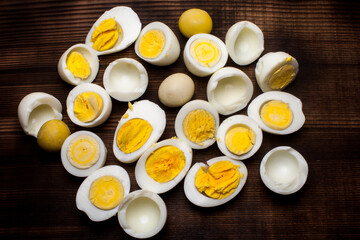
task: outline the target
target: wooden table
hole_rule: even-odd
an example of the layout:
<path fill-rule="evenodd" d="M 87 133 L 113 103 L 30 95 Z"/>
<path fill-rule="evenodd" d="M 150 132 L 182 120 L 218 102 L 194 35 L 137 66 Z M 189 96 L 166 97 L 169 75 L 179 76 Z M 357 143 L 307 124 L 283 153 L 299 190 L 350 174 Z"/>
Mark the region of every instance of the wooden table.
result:
<path fill-rule="evenodd" d="M 301 67 L 296 80 L 285 90 L 302 99 L 306 122 L 302 129 L 295 133 L 285 136 L 278 136 L 265 133 L 262 146 L 254 156 L 244 161 L 249 171 L 248 179 L 244 188 L 236 198 L 222 206 L 208 209 L 193 206 L 185 197 L 182 182 L 170 191 L 161 195 L 167 205 L 168 218 L 164 228 L 154 239 L 360 239 L 360 225 L 360 107 L 359 103 L 360 81 L 360 4 L 350 1 L 239 1 L 229 0 L 181 1 L 164 1 L 63 1 L 1 1 L 0 6 L 0 77 L 1 81 L 0 150 L 0 239 L 130 239 L 121 228 L 115 217 L 103 222 L 93 222 L 82 212 L 76 208 L 75 197 L 77 190 L 83 179 L 72 176 L 64 170 L 58 153 L 50 154 L 38 148 L 35 137 L 25 135 L 20 126 L 17 116 L 17 105 L 26 94 L 37 91 L 50 93 L 60 100 L 63 106 L 64 120 L 73 132 L 84 129 L 72 123 L 66 113 L 65 99 L 72 86 L 61 80 L 57 72 L 57 62 L 63 52 L 74 44 L 83 43 L 91 26 L 104 11 L 121 4 L 131 7 L 137 12 L 144 26 L 153 21 L 165 22 L 175 33 L 183 49 L 186 41 L 177 27 L 178 18 L 183 11 L 195 7 L 208 11 L 214 22 L 212 34 L 224 40 L 227 29 L 237 21 L 246 20 L 253 22 L 261 28 L 265 37 L 265 53 L 275 51 L 285 51 L 297 58 Z M 299 151 L 307 160 L 309 167 L 309 175 L 305 186 L 297 193 L 287 196 L 277 195 L 266 188 L 259 177 L 259 166 L 262 158 L 270 149 L 282 145 L 288 145 Z M 206 86 L 208 78 L 195 77 L 186 70 L 182 56 L 172 65 L 167 67 L 155 67 L 139 59 L 134 52 L 134 44 L 122 52 L 100 57 L 100 70 L 94 83 L 102 86 L 102 76 L 107 65 L 116 58 L 129 57 L 139 60 L 147 69 L 150 81 L 147 91 L 140 99 L 148 99 L 159 104 L 167 113 L 167 126 L 161 140 L 175 136 L 174 121 L 179 108 L 171 109 L 161 104 L 157 96 L 158 86 L 164 78 L 175 72 L 183 72 L 192 76 L 196 89 L 193 99 L 206 99 Z M 127 104 L 113 100 L 113 109 L 109 119 L 102 125 L 91 130 L 102 138 L 108 149 L 106 165 L 117 164 L 127 169 L 131 179 L 131 191 L 139 189 L 135 181 L 134 170 L 135 164 L 122 164 L 115 159 L 112 150 L 112 140 L 117 123 L 127 108 Z M 222 155 L 215 144 L 206 150 L 194 150 L 193 162 L 200 162 Z M 254 83 L 254 98 L 261 93 L 253 75 L 256 62 L 244 67 L 237 66 L 229 57 L 227 66 L 237 67 L 247 73 Z M 244 108 L 239 114 L 247 114 Z"/>

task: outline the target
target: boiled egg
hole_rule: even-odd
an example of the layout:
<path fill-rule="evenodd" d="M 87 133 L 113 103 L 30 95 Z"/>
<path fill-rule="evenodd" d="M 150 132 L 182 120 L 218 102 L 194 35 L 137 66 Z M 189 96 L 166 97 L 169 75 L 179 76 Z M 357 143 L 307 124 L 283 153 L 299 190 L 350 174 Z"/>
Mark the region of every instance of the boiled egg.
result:
<path fill-rule="evenodd" d="M 261 94 L 257 97 L 249 104 L 247 112 L 249 117 L 256 121 L 262 130 L 269 133 L 283 135 L 292 133 L 300 129 L 303 125 L 305 121 L 305 117 L 302 110 L 302 103 L 300 99 L 291 94 L 285 92 L 277 91 L 270 91 L 265 93 Z"/>
<path fill-rule="evenodd" d="M 259 86 L 263 92 L 275 90 L 282 90 L 285 88 L 294 80 L 298 73 L 299 69 L 299 65 L 296 59 L 287 53 L 283 52 L 271 52 L 266 54 L 260 58 L 256 65 L 255 72 L 256 79 Z"/>
<path fill-rule="evenodd" d="M 126 170 L 120 166 L 114 165 L 108 165 L 97 170 L 89 175 L 81 184 L 76 195 L 76 205 L 78 209 L 86 213 L 91 220 L 97 222 L 106 220 L 117 214 L 120 204 L 129 193 L 130 191 L 130 179 Z"/>
<path fill-rule="evenodd" d="M 107 92 L 103 88 L 98 85 L 91 83 L 84 83 L 73 88 L 69 93 L 66 101 L 67 111 L 69 117 L 72 122 L 77 125 L 84 127 L 95 127 L 103 123 L 107 120 L 110 115 L 112 108 L 112 104 L 111 99 Z"/>
<path fill-rule="evenodd" d="M 250 157 L 255 154 L 260 147 L 261 146 L 263 137 L 261 129 L 256 122 L 247 116 L 243 115 L 233 115 L 226 119 L 221 123 L 217 132 L 217 143 L 218 147 L 223 154 L 233 159 L 240 160 L 248 159 Z"/>
<path fill-rule="evenodd" d="M 97 55 L 101 55 L 108 54 L 116 52 L 123 50 L 132 44 L 137 38 L 141 30 L 141 23 L 139 18 L 137 14 L 129 7 L 122 6 L 118 6 L 111 9 L 103 13 L 92 26 L 86 38 L 85 43 L 90 46 L 96 51 Z"/>
<path fill-rule="evenodd" d="M 217 70 L 221 68 L 226 64 L 228 57 L 228 53 L 225 45 L 223 41 L 217 37 L 213 35 L 205 33 L 199 33 L 201 34 L 196 34 L 189 38 L 185 46 L 183 54 L 185 65 L 188 70 L 193 74 L 197 76 L 202 77 L 209 76 Z"/>
<path fill-rule="evenodd" d="M 119 101 L 127 102 L 132 101 L 138 98 L 143 95 L 147 88 L 148 84 L 148 75 L 146 70 L 144 66 L 139 62 L 134 59 L 128 58 L 122 58 L 114 61 L 109 64 L 104 73 L 103 80 L 104 87 L 110 96 Z"/>
<path fill-rule="evenodd" d="M 60 58 L 57 66 L 60 77 L 66 82 L 73 85 L 78 85 L 84 83 L 89 83 L 93 82 L 97 75 L 99 68 L 99 60 L 97 55 L 95 51 L 89 46 L 85 44 L 76 44 L 65 51 Z"/>
<path fill-rule="evenodd" d="M 148 190 L 157 193 L 163 193 L 173 188 L 184 178 L 192 163 L 192 149 L 183 140 L 177 139 L 168 139 L 160 142 L 147 149 L 137 162 L 135 170 L 135 175 L 137 183 L 140 187 L 142 189 Z"/>
<path fill-rule="evenodd" d="M 143 100 L 134 103 L 134 104 L 129 103 L 129 107 L 120 120 L 115 132 L 113 142 L 113 151 L 116 158 L 121 162 L 126 163 L 130 163 L 135 161 L 153 144 L 160 138 L 165 129 L 166 123 L 166 117 L 165 113 L 157 104 L 147 100 Z"/>
<path fill-rule="evenodd" d="M 202 207 L 213 207 L 221 205 L 233 199 L 241 190 L 245 184 L 247 178 L 248 172 L 245 164 L 240 161 L 233 160 L 225 156 L 221 156 L 209 160 L 205 163 L 199 162 L 194 164 L 189 171 L 185 178 L 184 185 L 184 191 L 188 200 L 195 205 Z"/>
<path fill-rule="evenodd" d="M 207 85 L 207 98 L 210 104 L 214 106 L 219 113 L 223 115 L 229 115 L 238 111 L 246 107 L 251 98 L 253 94 L 253 86 L 252 82 L 248 76 L 244 72 L 239 69 L 232 67 L 225 67 L 216 71 L 210 78 Z"/>
<path fill-rule="evenodd" d="M 202 100 L 192 100 L 184 105 L 179 111 L 176 117 L 175 122 L 175 128 L 176 136 L 180 139 L 184 140 L 191 148 L 196 149 L 204 149 L 210 146 L 215 142 L 216 136 L 216 132 L 219 126 L 219 116 L 217 111 L 211 104 L 206 101 Z"/>
<path fill-rule="evenodd" d="M 166 66 L 171 64 L 175 62 L 178 58 L 180 54 L 180 45 L 178 40 L 176 36 L 172 30 L 168 26 L 161 22 L 152 22 L 145 26 L 142 30 L 135 44 L 135 52 L 140 58 L 149 63 L 154 65 L 161 66 Z"/>

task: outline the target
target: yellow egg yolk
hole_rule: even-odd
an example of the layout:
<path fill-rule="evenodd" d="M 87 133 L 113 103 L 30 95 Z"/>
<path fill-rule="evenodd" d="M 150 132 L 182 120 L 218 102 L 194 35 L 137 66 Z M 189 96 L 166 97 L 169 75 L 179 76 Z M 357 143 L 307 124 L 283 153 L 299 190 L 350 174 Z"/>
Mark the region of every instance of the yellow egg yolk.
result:
<path fill-rule="evenodd" d="M 283 102 L 284 101 L 277 100 L 273 100 L 268 102 L 263 105 L 260 112 L 260 116 L 265 125 L 275 130 L 283 130 L 287 128 L 291 125 L 293 118 L 293 113 L 288 104 Z"/>
<path fill-rule="evenodd" d="M 141 55 L 145 58 L 155 58 L 159 56 L 163 50 L 165 45 L 165 38 L 164 34 L 161 30 L 155 29 L 153 29 L 148 31 L 144 34 L 140 40 L 139 45 L 139 51 Z"/>
<path fill-rule="evenodd" d="M 100 155 L 100 148 L 98 142 L 92 137 L 88 135 L 82 135 L 75 137 L 69 144 L 67 150 L 67 157 L 69 161 L 73 166 L 81 169 L 85 169 L 90 167 L 94 165 L 99 159 Z"/>
<path fill-rule="evenodd" d="M 287 86 L 291 81 L 295 78 L 296 74 L 294 66 L 291 64 L 286 64 L 282 66 L 273 73 L 269 79 L 269 85 L 271 89 L 276 90 L 280 90 Z M 286 61 L 287 63 L 291 61 L 292 58 L 290 57 L 286 59 Z"/>
<path fill-rule="evenodd" d="M 112 18 L 109 19 L 104 20 L 98 25 L 100 26 L 96 27 L 91 37 L 91 42 L 93 42 L 93 48 L 98 51 L 103 51 L 111 49 L 116 43 L 118 40 L 120 34 L 121 37 L 122 31 L 122 30 L 119 26 L 119 30 L 116 21 Z"/>
<path fill-rule="evenodd" d="M 89 198 L 92 204 L 98 208 L 105 210 L 109 210 L 114 208 L 120 204 L 122 200 L 124 195 L 124 191 L 123 186 L 119 179 L 113 176 L 102 176 L 92 182 L 89 193 Z"/>
<path fill-rule="evenodd" d="M 252 129 L 247 126 L 239 124 L 232 127 L 228 130 L 225 136 L 225 143 L 228 150 L 234 154 L 239 155 L 245 154 L 251 150 L 255 143 L 256 138 L 256 134 L 255 133 Z"/>
<path fill-rule="evenodd" d="M 181 32 L 185 37 L 189 38 L 193 35 L 200 33 L 210 33 L 212 29 L 212 24 L 213 26 L 212 20 L 210 16 L 206 11 L 199 9 L 193 8 L 195 9 L 190 9 L 182 13 L 180 17 L 178 22 L 179 28 Z"/>
<path fill-rule="evenodd" d="M 130 153 L 134 152 L 142 147 L 147 141 L 151 134 L 153 129 L 152 127 L 146 120 L 142 119 L 135 118 L 128 121 L 121 126 L 117 134 L 117 145 L 122 152 L 126 153 Z"/>
<path fill-rule="evenodd" d="M 221 56 L 221 52 L 218 45 L 213 41 L 208 39 L 197 39 L 191 43 L 190 48 L 190 54 L 195 61 L 202 66 L 211 68 L 219 62 Z"/>
<path fill-rule="evenodd" d="M 89 63 L 85 57 L 80 53 L 75 51 L 72 51 L 68 56 L 66 61 L 67 67 L 69 70 L 74 76 L 83 80 L 88 78 L 91 72 L 90 64 Z"/>
<path fill-rule="evenodd" d="M 90 122 L 97 118 L 101 113 L 103 106 L 103 102 L 101 97 L 97 93 L 93 92 L 83 92 L 76 97 L 74 101 L 74 113 L 77 118 L 82 122 Z"/>
<path fill-rule="evenodd" d="M 197 173 L 195 177 L 195 185 L 198 191 L 213 199 L 222 199 L 227 197 L 231 195 L 236 189 L 239 184 L 241 178 L 243 178 L 243 174 L 239 173 L 238 166 L 229 161 L 223 160 L 225 161 L 220 161 L 213 164 L 206 169 L 204 168 L 200 168 Z"/>
<path fill-rule="evenodd" d="M 211 139 L 215 137 L 216 124 L 215 119 L 211 113 L 203 109 L 198 109 L 191 111 L 185 118 L 183 122 L 183 130 L 186 137 L 191 141 L 195 143 L 200 144 L 206 140 Z"/>
<path fill-rule="evenodd" d="M 145 169 L 149 176 L 159 183 L 163 183 L 168 182 L 176 177 L 183 169 L 185 165 L 185 156 L 183 152 L 178 148 L 174 146 L 165 146 L 158 149 L 151 153 L 147 160 L 145 164 Z"/>

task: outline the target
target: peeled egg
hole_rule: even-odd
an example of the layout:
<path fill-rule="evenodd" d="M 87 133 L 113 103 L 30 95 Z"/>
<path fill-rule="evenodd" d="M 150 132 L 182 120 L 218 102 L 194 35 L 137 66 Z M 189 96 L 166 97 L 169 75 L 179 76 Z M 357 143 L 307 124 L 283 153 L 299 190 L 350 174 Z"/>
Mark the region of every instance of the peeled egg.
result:
<path fill-rule="evenodd" d="M 217 132 L 217 144 L 221 152 L 225 155 L 233 159 L 239 160 L 243 160 L 248 158 L 255 154 L 261 146 L 263 137 L 261 129 L 256 122 L 247 116 L 243 115 L 234 115 L 227 118 L 221 123 Z"/>
<path fill-rule="evenodd" d="M 89 46 L 85 44 L 76 44 L 65 51 L 59 60 L 58 65 L 58 72 L 61 78 L 66 82 L 73 85 L 78 85 L 84 83 L 89 83 L 93 82 L 97 75 L 99 68 L 99 60 L 97 55 L 95 51 Z"/>
<path fill-rule="evenodd" d="M 104 73 L 103 80 L 104 87 L 111 97 L 119 101 L 123 101 L 125 102 L 132 101 L 138 98 L 143 95 L 147 88 L 148 84 L 148 75 L 146 70 L 144 66 L 139 62 L 133 59 L 129 58 L 122 58 L 114 61 L 109 64 Z"/>
<path fill-rule="evenodd" d="M 175 62 L 178 58 L 180 54 L 180 45 L 178 40 L 176 36 L 173 32 L 168 26 L 161 22 L 152 22 L 143 28 L 135 44 L 135 51 L 138 56 L 145 61 L 151 64 L 159 66 L 166 66 L 171 64 Z"/>
<path fill-rule="evenodd" d="M 273 149 L 268 152 L 263 158 L 260 165 L 260 175 L 263 182 L 268 188 L 274 192 L 279 194 L 286 195 L 294 193 L 301 189 L 305 183 L 308 175 L 308 165 L 306 161 L 302 155 L 297 151 L 290 147 L 286 146 L 281 146 Z"/>
<path fill-rule="evenodd" d="M 118 6 L 111 9 L 103 13 L 92 26 L 86 38 L 85 43 L 90 46 L 96 51 L 97 55 L 101 55 L 108 54 L 116 52 L 123 50 L 132 44 L 137 38 L 141 30 L 141 23 L 139 18 L 137 14 L 129 7 L 122 6 Z"/>
<path fill-rule="evenodd" d="M 253 86 L 252 82 L 248 76 L 242 71 L 236 68 L 230 67 L 224 67 L 215 72 L 210 78 L 207 85 L 207 96 L 209 103 L 213 105 L 220 114 L 225 115 L 229 115 L 238 111 L 246 107 L 251 98 L 253 94 Z"/>
<path fill-rule="evenodd" d="M 305 117 L 302 111 L 302 104 L 301 100 L 294 96 L 288 93 L 279 91 L 269 91 L 258 96 L 249 104 L 247 112 L 249 117 L 256 121 L 262 130 L 269 133 L 283 135 L 292 133 L 300 129 L 303 125 L 305 121 Z"/>
<path fill-rule="evenodd" d="M 261 57 L 256 65 L 255 72 L 256 79 L 259 86 L 263 92 L 275 90 L 282 90 L 288 86 L 295 78 L 299 70 L 299 65 L 296 59 L 287 53 L 283 52 L 270 52 Z"/>
<path fill-rule="evenodd" d="M 230 27 L 226 34 L 225 41 L 226 46 L 228 51 L 231 58 L 236 64 L 241 65 L 247 65 L 253 62 L 260 56 L 264 49 L 264 38 L 263 34 L 261 30 L 258 26 L 251 22 L 247 21 L 241 21 L 236 23 Z"/>
<path fill-rule="evenodd" d="M 206 164 L 201 162 L 195 163 L 186 175 L 184 183 L 184 191 L 188 200 L 194 204 L 201 207 L 213 207 L 221 205 L 233 199 L 241 190 L 245 184 L 247 178 L 248 172 L 245 164 L 240 161 L 233 160 L 225 156 L 221 156 L 208 160 Z"/>
<path fill-rule="evenodd" d="M 204 33 L 199 33 L 201 34 L 196 34 L 189 38 L 185 46 L 183 55 L 184 59 L 185 65 L 190 72 L 195 75 L 201 77 L 209 76 L 217 70 L 221 68 L 226 64 L 228 57 L 228 53 L 225 45 L 223 41 L 217 37 L 213 35 Z"/>
<path fill-rule="evenodd" d="M 191 148 L 196 149 L 204 149 L 210 146 L 215 142 L 216 136 L 216 132 L 219 126 L 219 116 L 216 110 L 211 104 L 206 101 L 202 100 L 192 100 L 184 105 L 179 111 L 176 117 L 175 122 L 175 131 L 178 138 L 184 140 Z"/>
<path fill-rule="evenodd" d="M 18 106 L 18 118 L 21 126 L 24 132 L 28 135 L 32 136 L 37 137 L 38 132 L 43 124 L 49 120 L 56 119 L 62 120 L 62 107 L 61 103 L 58 99 L 51 95 L 43 92 L 34 92 L 25 96 L 20 102 Z"/>
<path fill-rule="evenodd" d="M 76 205 L 78 209 L 86 213 L 91 220 L 97 222 L 106 220 L 115 215 L 119 211 L 119 206 L 124 199 L 130 192 L 130 179 L 126 170 L 120 166 L 114 165 L 108 165 L 97 170 L 89 175 L 81 184 L 76 195 Z"/>
<path fill-rule="evenodd" d="M 136 180 L 141 189 L 148 190 L 157 193 L 163 193 L 173 188 L 184 178 L 192 163 L 192 150 L 183 140 L 177 139 L 166 139 L 154 145 L 144 152 L 136 164 L 135 173 Z"/>
<path fill-rule="evenodd" d="M 103 123 L 107 120 L 110 115 L 112 108 L 112 104 L 111 99 L 105 89 L 95 84 L 91 83 L 84 83 L 73 88 L 69 93 L 66 102 L 67 109 L 67 113 L 71 121 L 77 125 L 84 127 L 95 127 Z"/>
<path fill-rule="evenodd" d="M 147 100 L 143 100 L 135 103 L 133 105 L 129 103 L 129 108 L 121 118 L 115 132 L 113 142 L 113 151 L 116 158 L 121 162 L 126 163 L 130 163 L 135 161 L 153 144 L 160 138 L 165 129 L 166 123 L 166 117 L 165 113 L 157 104 Z"/>

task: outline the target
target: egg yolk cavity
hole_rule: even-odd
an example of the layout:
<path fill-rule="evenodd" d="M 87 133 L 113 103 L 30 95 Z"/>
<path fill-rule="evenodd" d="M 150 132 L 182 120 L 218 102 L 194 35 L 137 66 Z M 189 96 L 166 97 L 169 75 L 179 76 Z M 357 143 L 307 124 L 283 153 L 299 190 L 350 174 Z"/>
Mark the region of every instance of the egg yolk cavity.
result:
<path fill-rule="evenodd" d="M 235 191 L 239 184 L 240 180 L 244 175 L 239 173 L 238 166 L 229 161 L 223 160 L 225 161 L 219 161 L 206 168 L 203 167 L 199 169 L 195 177 L 195 185 L 198 191 L 213 199 L 223 199 L 231 195 Z"/>
<path fill-rule="evenodd" d="M 83 92 L 76 97 L 74 101 L 74 113 L 77 118 L 78 119 L 82 122 L 87 123 L 85 122 L 90 122 L 94 120 L 101 114 L 103 107 L 103 103 L 102 99 L 99 94 L 98 94 L 94 92 Z"/>
<path fill-rule="evenodd" d="M 148 31 L 144 34 L 140 40 L 139 45 L 139 51 L 141 55 L 145 58 L 149 58 L 151 59 L 155 58 L 159 56 L 163 50 L 165 45 L 165 37 L 164 33 L 160 30 L 156 29 L 153 29 Z"/>
<path fill-rule="evenodd" d="M 189 38 L 193 35 L 200 33 L 210 33 L 212 29 L 212 24 L 213 26 L 212 20 L 209 14 L 205 11 L 200 9 L 197 9 L 193 8 L 195 9 L 190 9 L 182 13 L 182 14 L 179 19 L 178 25 L 181 32 L 185 37 Z"/>
<path fill-rule="evenodd" d="M 66 61 L 67 67 L 72 74 L 76 77 L 81 79 L 84 80 L 88 78 L 91 72 L 90 64 L 89 63 L 85 57 L 80 53 L 76 51 L 72 51 L 68 56 Z"/>
<path fill-rule="evenodd" d="M 113 176 L 108 175 L 100 177 L 93 181 L 90 188 L 89 194 L 89 198 L 92 204 L 98 208 L 104 210 L 109 210 L 114 208 L 120 204 L 124 196 L 124 191 L 123 186 L 120 180 Z"/>
<path fill-rule="evenodd" d="M 285 64 L 279 68 L 273 73 L 269 79 L 269 85 L 271 89 L 276 90 L 280 90 L 284 88 L 290 83 L 291 83 L 294 78 L 295 78 L 296 74 L 294 66 L 291 64 Z M 290 57 L 286 59 L 286 61 L 287 63 L 291 61 L 292 58 Z"/>
<path fill-rule="evenodd" d="M 210 68 L 217 64 L 219 61 L 221 56 L 221 52 L 218 45 L 213 40 L 207 39 L 197 39 L 191 43 L 190 48 L 190 54 L 193 59 L 199 64 L 204 67 L 206 67 Z"/>
<path fill-rule="evenodd" d="M 98 25 L 100 26 L 96 27 L 91 37 L 91 42 L 93 42 L 93 48 L 98 51 L 103 51 L 108 50 L 114 47 L 119 38 L 119 34 L 121 37 L 122 31 L 121 27 L 116 23 L 116 21 L 112 18 L 104 20 Z"/>
<path fill-rule="evenodd" d="M 216 125 L 215 119 L 213 115 L 209 112 L 203 109 L 198 109 L 191 111 L 185 118 L 183 122 L 183 130 L 185 135 L 191 142 L 195 143 L 200 144 L 206 140 L 211 139 L 213 139 L 215 135 Z"/>
<path fill-rule="evenodd" d="M 151 134 L 153 129 L 151 125 L 147 121 L 143 119 L 136 118 L 128 121 L 121 126 L 117 134 L 117 139 L 116 137 L 117 145 L 121 151 L 128 154 L 134 152 L 139 149 L 146 143 L 149 138 Z"/>
<path fill-rule="evenodd" d="M 237 155 L 241 155 L 246 153 L 250 151 L 253 147 L 255 143 L 256 137 L 256 135 L 254 131 L 246 125 L 238 124 L 239 125 L 232 126 L 227 132 L 225 136 L 225 143 L 228 150 L 232 153 Z"/>
<path fill-rule="evenodd" d="M 293 120 L 293 113 L 288 104 L 282 101 L 278 100 L 273 100 L 266 102 L 261 108 L 260 112 L 260 116 L 265 125 L 272 129 L 277 130 L 283 130 L 289 127 L 291 124 Z"/>
<path fill-rule="evenodd" d="M 176 177 L 183 169 L 185 165 L 185 156 L 183 152 L 178 148 L 174 146 L 165 146 L 155 150 L 155 151 L 151 153 L 147 160 L 145 164 L 145 168 L 148 175 L 156 181 L 162 183 L 168 182 Z"/>
<path fill-rule="evenodd" d="M 67 150 L 67 158 L 72 165 L 77 168 L 84 169 L 90 168 L 93 165 L 99 160 L 100 154 L 100 147 L 97 141 L 92 137 L 88 135 L 82 135 L 75 137 L 69 144 Z"/>

